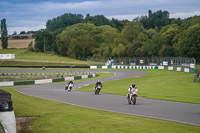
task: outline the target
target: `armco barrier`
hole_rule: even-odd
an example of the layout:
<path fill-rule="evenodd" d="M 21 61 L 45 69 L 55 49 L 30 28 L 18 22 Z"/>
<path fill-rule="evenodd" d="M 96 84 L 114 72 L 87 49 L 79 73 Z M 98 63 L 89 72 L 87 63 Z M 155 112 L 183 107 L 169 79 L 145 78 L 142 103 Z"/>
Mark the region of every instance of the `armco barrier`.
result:
<path fill-rule="evenodd" d="M 14 82 L 14 85 L 26 85 L 35 84 L 35 81 L 18 81 Z"/>
<path fill-rule="evenodd" d="M 35 80 L 35 84 L 50 83 L 54 82 L 51 80 L 53 79 L 42 79 L 40 80 Z"/>
<path fill-rule="evenodd" d="M 65 77 L 65 81 L 75 80 L 74 79 L 74 77 Z"/>
<path fill-rule="evenodd" d="M 88 75 L 88 79 L 89 78 L 95 77 L 92 75 Z"/>
<path fill-rule="evenodd" d="M 16 81 L 4 82 L 0 82 L 0 86 L 11 86 L 20 85 L 24 85 L 39 84 L 49 83 L 56 82 L 67 81 L 72 80 L 76 80 L 95 77 L 98 75 L 95 73 L 92 74 L 88 75 L 77 76 L 71 77 L 67 77 L 52 79 L 45 79 L 30 81 Z"/>
<path fill-rule="evenodd" d="M 161 69 L 170 70 L 179 71 L 186 72 L 195 73 L 196 71 L 195 69 L 191 68 L 178 67 L 174 66 L 137 66 L 139 65 L 135 66 L 129 66 L 119 65 L 115 65 L 113 66 L 90 66 L 90 69 L 112 69 L 110 68 L 115 69 Z"/>
<path fill-rule="evenodd" d="M 57 79 L 52 79 L 52 82 L 58 82 L 65 81 L 64 78 L 55 78 Z"/>
<path fill-rule="evenodd" d="M 0 86 L 14 86 L 14 82 L 12 81 L 8 82 L 0 82 Z"/>
<path fill-rule="evenodd" d="M 82 75 L 81 78 L 83 79 L 88 78 L 88 75 Z"/>
<path fill-rule="evenodd" d="M 75 75 L 74 80 L 78 80 L 82 78 L 81 76 L 76 76 Z"/>

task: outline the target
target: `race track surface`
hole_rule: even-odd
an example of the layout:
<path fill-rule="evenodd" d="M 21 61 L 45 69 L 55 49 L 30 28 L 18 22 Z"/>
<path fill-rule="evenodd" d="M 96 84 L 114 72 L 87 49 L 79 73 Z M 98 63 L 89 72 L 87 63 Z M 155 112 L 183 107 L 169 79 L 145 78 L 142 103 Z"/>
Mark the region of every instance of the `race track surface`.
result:
<path fill-rule="evenodd" d="M 64 90 L 65 83 L 53 83 L 55 84 L 37 85 L 30 85 L 16 88 L 16 90 L 24 94 L 45 99 L 51 100 L 83 107 L 101 110 L 109 111 L 119 113 L 132 115 L 145 117 L 158 119 L 178 122 L 186 124 L 200 126 L 200 104 L 194 104 L 175 102 L 160 100 L 148 99 L 137 97 L 137 105 L 129 105 L 127 101 L 126 96 L 116 95 L 106 94 L 100 93 L 98 96 L 91 92 L 87 92 L 77 91 L 68 92 Z M 84 71 L 107 72 L 115 73 L 115 76 L 105 78 L 100 81 L 107 81 L 120 79 L 139 76 L 147 74 L 147 73 L 143 71 L 127 70 L 85 70 Z M 75 82 L 74 88 L 78 88 L 78 87 L 90 84 L 96 83 L 97 79 L 96 80 L 92 80 Z M 17 72 L 21 71 L 22 72 L 26 71 L 30 72 L 37 71 L 42 71 L 35 69 L 12 69 L 8 72 Z M 126 86 L 128 87 L 123 89 L 128 89 L 129 85 Z M 52 70 L 44 70 L 47 71 L 54 71 Z M 62 71 L 64 70 L 59 70 Z"/>

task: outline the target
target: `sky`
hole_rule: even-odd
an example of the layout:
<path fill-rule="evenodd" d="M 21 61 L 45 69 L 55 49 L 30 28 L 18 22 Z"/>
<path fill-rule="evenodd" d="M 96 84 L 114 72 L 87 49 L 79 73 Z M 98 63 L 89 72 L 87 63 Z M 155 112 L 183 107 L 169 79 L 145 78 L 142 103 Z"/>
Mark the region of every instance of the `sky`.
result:
<path fill-rule="evenodd" d="M 81 14 L 85 16 L 88 13 L 93 16 L 96 15 L 103 15 L 111 20 L 113 18 L 121 20 L 125 19 L 132 20 L 137 17 L 148 14 L 148 10 L 152 10 L 153 13 L 159 10 L 166 11 L 170 12 L 170 18 L 182 18 L 182 19 L 190 17 L 197 15 L 200 16 L 200 0 L 0 0 L 0 20 L 5 18 L 7 26 L 8 34 L 13 34 L 15 30 L 18 34 L 22 31 L 35 31 L 46 28 L 46 24 L 47 20 L 52 19 L 65 13 Z"/>

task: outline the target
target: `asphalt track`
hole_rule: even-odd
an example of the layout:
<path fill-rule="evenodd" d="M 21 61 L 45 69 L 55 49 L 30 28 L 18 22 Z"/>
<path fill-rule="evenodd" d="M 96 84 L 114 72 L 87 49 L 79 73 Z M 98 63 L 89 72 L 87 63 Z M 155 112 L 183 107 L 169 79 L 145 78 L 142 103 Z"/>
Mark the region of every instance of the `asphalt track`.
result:
<path fill-rule="evenodd" d="M 191 125 L 200 126 L 200 104 L 194 104 L 175 102 L 160 100 L 148 99 L 137 97 L 137 105 L 129 105 L 127 101 L 126 96 L 116 95 L 106 94 L 100 93 L 98 96 L 91 92 L 87 92 L 77 91 L 68 92 L 64 90 L 65 83 L 54 83 L 56 84 L 36 85 L 30 85 L 21 87 L 17 87 L 16 90 L 22 93 L 27 95 L 55 101 L 87 108 L 95 109 L 113 112 L 132 115 L 145 117 L 150 118 L 165 120 L 177 122 Z M 115 76 L 105 78 L 100 81 L 107 81 L 120 79 L 139 76 L 147 74 L 147 73 L 143 71 L 127 70 L 92 70 L 98 72 L 110 72 L 115 73 Z M 97 80 L 89 80 L 76 82 L 74 88 L 77 88 L 86 85 L 90 84 L 94 84 Z M 42 71 L 35 69 L 6 69 L 10 72 L 23 72 L 27 71 L 29 72 Z M 128 87 L 123 89 L 128 89 L 129 85 L 126 86 Z M 47 71 L 54 71 L 52 70 L 44 70 Z M 93 71 L 91 70 L 85 70 L 88 71 Z M 63 69 L 59 71 L 64 71 Z M 55 70 L 58 71 L 60 70 Z"/>

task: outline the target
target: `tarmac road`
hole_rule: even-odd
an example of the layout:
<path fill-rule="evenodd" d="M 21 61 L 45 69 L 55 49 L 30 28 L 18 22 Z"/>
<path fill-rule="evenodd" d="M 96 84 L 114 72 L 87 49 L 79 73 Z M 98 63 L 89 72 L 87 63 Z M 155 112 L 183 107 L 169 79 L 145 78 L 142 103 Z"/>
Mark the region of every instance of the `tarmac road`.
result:
<path fill-rule="evenodd" d="M 200 126 L 200 104 L 194 104 L 175 102 L 161 100 L 147 99 L 138 97 L 136 105 L 129 105 L 127 101 L 126 96 L 116 95 L 106 94 L 100 93 L 98 96 L 91 92 L 87 92 L 77 91 L 68 92 L 64 90 L 65 83 L 54 83 L 56 84 L 36 85 L 29 85 L 22 88 L 19 86 L 16 90 L 24 94 L 45 99 L 51 100 L 83 107 L 95 109 L 108 111 L 132 115 L 145 117 L 165 120 L 172 121 L 193 125 Z M 147 73 L 143 71 L 127 70 L 92 70 L 98 72 L 110 72 L 115 73 L 115 76 L 105 78 L 100 81 L 107 81 L 139 76 L 147 74 Z M 89 80 L 87 81 L 83 81 L 75 82 L 75 88 L 89 84 L 94 84 L 98 80 Z M 10 72 L 25 71 L 41 71 L 36 69 L 18 69 L 14 70 L 9 70 Z M 128 86 L 124 89 L 128 89 L 129 85 Z M 52 70 L 46 70 L 49 71 L 54 71 Z M 85 70 L 88 71 L 93 71 L 91 70 Z M 62 71 L 64 70 L 59 70 Z"/>

